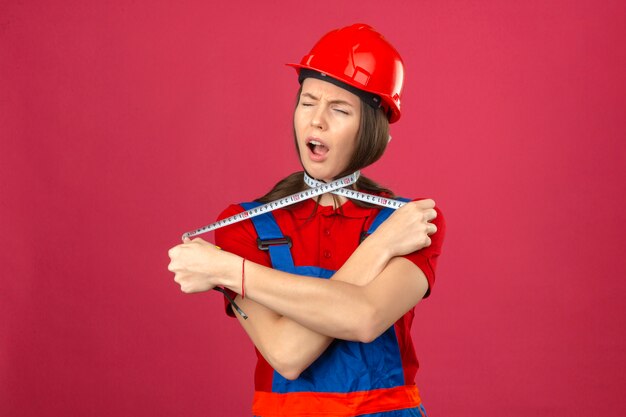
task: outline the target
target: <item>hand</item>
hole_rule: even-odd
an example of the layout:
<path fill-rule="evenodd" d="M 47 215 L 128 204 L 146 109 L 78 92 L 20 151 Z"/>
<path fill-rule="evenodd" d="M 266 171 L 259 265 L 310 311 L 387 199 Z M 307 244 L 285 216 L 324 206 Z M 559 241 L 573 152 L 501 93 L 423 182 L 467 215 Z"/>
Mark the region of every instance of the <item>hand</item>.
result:
<path fill-rule="evenodd" d="M 172 248 L 167 252 L 171 260 L 167 268 L 176 275 L 174 279 L 180 286 L 182 291 L 186 293 L 191 293 L 207 291 L 218 285 L 215 278 L 219 271 L 220 264 L 219 260 L 221 251 L 216 247 L 200 238 L 192 240 L 186 238 L 183 243 Z"/>
<path fill-rule="evenodd" d="M 435 202 L 430 199 L 426 199 L 408 203 L 394 212 L 388 219 L 381 224 L 368 240 L 373 238 L 390 251 L 390 257 L 406 255 L 431 245 L 430 235 L 436 233 L 438 227 L 430 222 L 437 217 L 437 213 L 435 209 Z"/>

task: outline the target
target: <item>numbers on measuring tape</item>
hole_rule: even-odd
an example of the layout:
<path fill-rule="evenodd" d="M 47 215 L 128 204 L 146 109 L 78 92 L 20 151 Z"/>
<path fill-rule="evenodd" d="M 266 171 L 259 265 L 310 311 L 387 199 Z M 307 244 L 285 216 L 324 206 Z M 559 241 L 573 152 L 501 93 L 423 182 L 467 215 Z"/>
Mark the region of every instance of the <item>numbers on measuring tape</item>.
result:
<path fill-rule="evenodd" d="M 375 195 L 369 194 L 346 188 L 340 188 L 330 192 L 335 194 L 381 206 L 396 209 L 401 207 L 406 203 L 402 201 L 387 198 Z M 311 187 L 316 187 L 323 183 L 320 182 L 312 178 L 305 173 L 304 180 L 307 185 Z"/>
<path fill-rule="evenodd" d="M 312 188 L 271 202 L 218 221 L 208 225 L 186 233 L 181 236 L 183 240 L 203 234 L 253 217 L 295 204 L 301 201 L 321 195 L 329 192 L 335 194 L 389 208 L 396 209 L 406 204 L 405 202 L 365 193 L 344 187 L 354 184 L 360 176 L 360 172 L 358 171 L 352 174 L 329 183 L 324 183 L 316 180 L 310 177 L 305 173 L 304 178 L 305 183 Z"/>

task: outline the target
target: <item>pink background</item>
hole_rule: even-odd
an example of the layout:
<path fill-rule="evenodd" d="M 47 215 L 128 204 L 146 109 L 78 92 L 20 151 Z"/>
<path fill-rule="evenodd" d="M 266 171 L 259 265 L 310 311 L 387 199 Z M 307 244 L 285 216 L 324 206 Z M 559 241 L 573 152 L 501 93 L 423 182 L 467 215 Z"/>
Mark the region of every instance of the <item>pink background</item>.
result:
<path fill-rule="evenodd" d="M 367 174 L 407 197 L 432 196 L 447 216 L 448 234 L 432 297 L 419 306 L 414 332 L 422 365 L 417 379 L 430 416 L 626 415 L 626 349 L 624 232 L 625 214 L 626 3 L 622 1 L 406 1 L 392 6 L 380 1 L 251 2 L 101 1 L 0 1 L 0 266 L 0 416 L 246 416 L 250 407 L 254 354 L 239 325 L 222 314 L 222 301 L 218 294 L 183 295 L 167 270 L 167 252 L 183 232 L 210 223 L 227 203 L 253 199 L 298 166 L 292 144 L 290 119 L 297 85 L 293 71 L 281 64 L 299 59 L 326 30 L 359 21 L 370 22 L 403 53 L 408 70 L 401 121 L 393 126 L 390 150 Z"/>

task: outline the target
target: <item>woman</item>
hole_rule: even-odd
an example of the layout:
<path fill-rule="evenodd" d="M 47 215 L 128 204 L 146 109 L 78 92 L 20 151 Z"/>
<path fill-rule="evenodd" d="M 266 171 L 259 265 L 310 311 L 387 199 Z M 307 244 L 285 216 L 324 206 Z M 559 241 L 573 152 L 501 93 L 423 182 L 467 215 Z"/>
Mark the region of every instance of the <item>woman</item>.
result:
<path fill-rule="evenodd" d="M 418 365 L 410 334 L 415 305 L 429 293 L 444 235 L 444 220 L 431 199 L 410 202 L 395 211 L 326 192 L 315 200 L 309 200 L 216 230 L 215 240 L 218 248 L 199 238 L 186 241 L 170 250 L 170 269 L 184 292 L 198 292 L 224 286 L 249 318 L 237 317 L 256 347 L 258 356 L 253 413 L 257 416 L 425 416 L 414 380 Z M 289 175 L 255 203 L 229 206 L 219 218 L 223 219 L 259 205 L 350 174 L 378 160 L 389 142 L 389 124 L 398 121 L 404 68 L 399 54 L 380 34 L 367 25 L 358 24 L 327 33 L 295 67 L 301 84 L 294 114 L 295 145 L 304 171 Z M 348 188 L 390 198 L 394 194 L 362 176 Z"/>

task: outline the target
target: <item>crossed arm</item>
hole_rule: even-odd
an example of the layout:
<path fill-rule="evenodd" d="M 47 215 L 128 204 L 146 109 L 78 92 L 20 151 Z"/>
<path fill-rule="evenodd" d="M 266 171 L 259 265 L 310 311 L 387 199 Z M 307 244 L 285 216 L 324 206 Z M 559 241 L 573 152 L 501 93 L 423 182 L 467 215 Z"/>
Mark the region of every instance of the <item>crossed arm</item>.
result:
<path fill-rule="evenodd" d="M 425 275 L 415 264 L 399 256 L 430 245 L 429 235 L 437 230 L 430 222 L 436 215 L 426 199 L 413 204 L 413 210 L 399 210 L 372 235 L 362 243 L 343 266 L 328 280 L 299 276 L 279 271 L 251 262 L 246 262 L 246 298 L 237 297 L 237 302 L 249 316 L 248 320 L 238 319 L 258 349 L 272 367 L 288 379 L 294 379 L 325 351 L 334 338 L 367 342 L 376 338 L 423 298 L 428 286 Z M 170 250 L 170 270 L 176 273 L 176 279 L 184 292 L 205 291 L 219 284 L 241 294 L 241 257 L 218 249 L 201 239 L 194 239 Z M 420 217 L 419 221 L 407 224 L 407 218 Z"/>
<path fill-rule="evenodd" d="M 261 353 L 272 367 L 287 379 L 294 379 L 324 352 L 334 338 L 367 342 L 376 338 L 422 298 L 428 287 L 427 280 L 419 268 L 405 258 L 395 258 L 387 262 L 364 242 L 341 269 L 329 280 L 297 276 L 255 264 L 246 265 L 246 298 L 237 297 L 237 301 L 249 316 L 248 321 L 238 317 L 241 324 Z"/>

